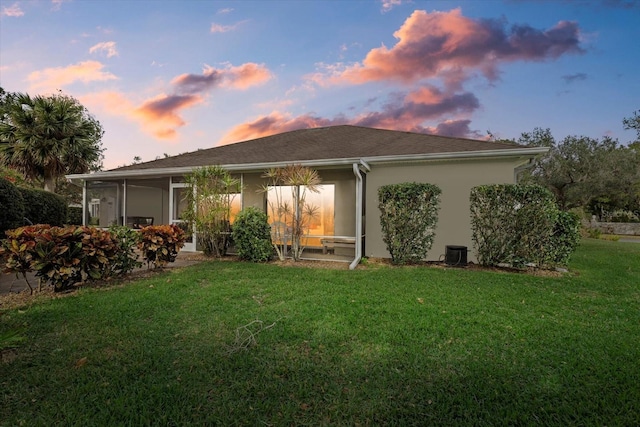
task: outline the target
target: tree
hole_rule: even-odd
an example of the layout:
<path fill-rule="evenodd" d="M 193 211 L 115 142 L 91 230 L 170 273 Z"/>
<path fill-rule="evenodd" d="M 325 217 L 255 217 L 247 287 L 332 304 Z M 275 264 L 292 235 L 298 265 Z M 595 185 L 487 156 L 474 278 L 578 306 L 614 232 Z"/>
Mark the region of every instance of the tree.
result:
<path fill-rule="evenodd" d="M 220 257 L 226 254 L 226 250 L 230 239 L 231 227 L 230 223 L 231 217 L 231 206 L 235 195 L 241 191 L 241 183 L 239 179 L 233 178 L 229 172 L 220 166 L 210 166 L 196 169 L 184 178 L 189 187 L 186 193 L 186 200 L 188 204 L 188 208 L 183 215 L 191 231 L 195 228 L 199 242 L 205 254 Z"/>
<path fill-rule="evenodd" d="M 280 260 L 285 260 L 289 237 L 291 240 L 291 254 L 295 262 L 299 260 L 305 248 L 302 242 L 303 237 L 308 235 L 310 222 L 318 213 L 318 208 L 306 202 L 307 191 L 318 193 L 322 181 L 317 171 L 301 165 L 289 165 L 282 168 L 270 168 L 263 176 L 269 182 L 263 187 L 262 192 L 268 193 L 271 189 L 272 199 L 268 199 L 268 208 L 272 223 L 272 241 Z"/>
<path fill-rule="evenodd" d="M 104 133 L 101 125 L 76 98 L 60 93 L 48 96 L 31 96 L 22 93 L 8 94 L 1 89 L 0 100 L 2 104 L 0 112 L 0 164 L 21 171 L 28 179 L 41 180 L 45 190 L 55 192 L 55 183 L 57 178 L 69 173 L 85 173 L 91 170 L 97 170 L 101 167 L 102 153 L 101 139 Z"/>
<path fill-rule="evenodd" d="M 640 144 L 640 110 L 633 111 L 633 117 L 623 118 L 623 125 L 624 129 L 629 130 L 634 129 L 637 133 L 636 140 L 634 144 Z"/>
<path fill-rule="evenodd" d="M 528 183 L 536 183 L 544 186 L 552 191 L 560 208 L 566 210 L 577 207 L 589 208 L 594 206 L 594 201 L 606 202 L 607 209 L 637 210 L 638 188 L 640 181 L 639 162 L 640 158 L 639 153 L 631 148 L 619 145 L 617 141 L 605 136 L 600 140 L 583 136 L 568 136 L 557 143 L 549 129 L 536 128 L 533 132 L 523 133 L 518 142 L 525 145 L 550 147 L 549 152 L 538 160 L 532 169 L 523 175 L 521 182 Z"/>

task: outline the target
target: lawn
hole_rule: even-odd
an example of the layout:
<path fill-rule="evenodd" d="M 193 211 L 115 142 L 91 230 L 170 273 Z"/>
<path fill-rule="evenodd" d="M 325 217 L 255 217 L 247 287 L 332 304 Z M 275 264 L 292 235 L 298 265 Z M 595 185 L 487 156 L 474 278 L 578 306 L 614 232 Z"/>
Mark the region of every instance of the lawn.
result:
<path fill-rule="evenodd" d="M 44 301 L 0 315 L 0 332 L 19 326 L 26 339 L 0 363 L 0 425 L 402 425 L 640 425 L 640 244 L 584 240 L 571 264 L 572 274 L 552 278 L 512 273 L 417 267 L 393 268 L 373 265 L 357 271 L 300 268 L 230 262 L 209 262 L 108 289 L 85 289 L 70 297 Z"/>

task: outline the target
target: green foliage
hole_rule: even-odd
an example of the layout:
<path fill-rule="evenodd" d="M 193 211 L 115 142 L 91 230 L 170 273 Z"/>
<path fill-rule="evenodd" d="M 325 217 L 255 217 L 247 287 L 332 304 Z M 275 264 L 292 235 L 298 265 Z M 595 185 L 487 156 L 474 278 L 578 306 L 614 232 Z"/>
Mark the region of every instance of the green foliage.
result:
<path fill-rule="evenodd" d="M 438 217 L 440 189 L 436 185 L 425 183 L 402 183 L 382 186 L 378 190 L 379 208 L 381 212 L 380 218 L 384 241 L 391 256 L 394 264 L 416 263 L 424 259 L 432 246 Z"/>
<path fill-rule="evenodd" d="M 612 210 L 626 210 L 640 213 L 640 150 L 634 149 L 633 145 L 627 146 L 619 145 L 617 141 L 605 136 L 600 140 L 583 136 L 567 136 L 561 141 L 556 141 L 549 130 L 537 128 L 533 132 L 523 133 L 518 142 L 525 145 L 550 147 L 549 152 L 537 160 L 533 168 L 522 175 L 520 182 L 538 184 L 547 188 L 553 193 L 560 208 L 565 211 L 575 207 L 589 208 L 591 213 L 601 216 Z"/>
<path fill-rule="evenodd" d="M 168 262 L 174 262 L 180 249 L 184 246 L 185 240 L 185 232 L 178 226 L 173 224 L 171 225 L 146 226 L 139 231 L 140 238 L 137 244 L 138 248 L 142 252 L 144 261 L 148 264 L 153 263 L 156 268 L 165 266 Z"/>
<path fill-rule="evenodd" d="M 567 265 L 571 256 L 575 251 L 580 241 L 580 218 L 575 213 L 563 211 L 559 211 L 552 235 L 547 250 L 548 253 L 547 258 L 550 263 L 558 265 Z"/>
<path fill-rule="evenodd" d="M 67 203 L 64 198 L 56 194 L 43 190 L 31 188 L 26 188 L 18 187 L 24 200 L 25 208 L 25 217 L 34 224 L 48 224 L 54 226 L 63 226 L 67 220 Z"/>
<path fill-rule="evenodd" d="M 635 130 L 637 134 L 636 137 L 636 142 L 640 142 L 640 110 L 636 110 L 631 117 L 625 118 L 623 120 L 623 125 L 624 129 L 629 130 Z"/>
<path fill-rule="evenodd" d="M 189 185 L 189 191 L 185 192 L 188 206 L 182 219 L 187 221 L 189 230 L 195 228 L 199 244 L 206 255 L 218 257 L 225 256 L 231 233 L 230 219 L 232 202 L 235 195 L 241 191 L 240 180 L 233 178 L 229 172 L 218 166 L 210 166 L 196 169 L 184 179 Z"/>
<path fill-rule="evenodd" d="M 104 132 L 99 122 L 75 98 L 60 93 L 48 96 L 36 96 L 32 97 L 27 94 L 15 93 L 4 98 L 3 112 L 0 116 L 0 164 L 15 168 L 31 179 L 41 179 L 46 191 L 54 191 L 56 178 L 68 173 L 82 173 L 98 169 L 101 163 L 103 149 L 100 142 Z"/>
<path fill-rule="evenodd" d="M 75 206 L 67 206 L 67 215 L 66 224 L 71 225 L 82 225 L 83 221 L 83 208 Z"/>
<path fill-rule="evenodd" d="M 496 265 L 504 263 L 517 266 L 533 263 L 540 267 L 549 264 L 567 264 L 570 255 L 575 249 L 579 237 L 578 218 L 572 214 L 566 214 L 559 211 L 549 190 L 537 185 L 486 185 L 474 187 L 471 192 L 471 212 L 472 238 L 475 246 L 478 262 L 483 265 Z"/>
<path fill-rule="evenodd" d="M 272 241 L 280 261 L 285 259 L 289 242 L 291 243 L 291 255 L 294 260 L 299 260 L 305 248 L 302 244 L 302 238 L 308 235 L 310 222 L 317 214 L 317 207 L 308 204 L 306 200 L 307 191 L 318 193 L 322 181 L 317 171 L 301 165 L 292 164 L 281 168 L 271 168 L 262 175 L 267 179 L 267 184 L 263 186 L 262 191 L 266 193 L 271 189 L 274 200 L 268 200 L 268 208 L 272 223 Z M 291 192 L 290 198 L 285 195 L 285 188 L 289 188 Z M 291 204 L 286 200 L 291 199 Z"/>
<path fill-rule="evenodd" d="M 264 262 L 268 261 L 272 258 L 274 250 L 271 239 L 271 229 L 268 223 L 268 218 L 265 213 L 253 207 L 249 207 L 242 210 L 237 216 L 233 225 L 233 239 L 238 255 L 241 259 L 256 262 Z"/>
<path fill-rule="evenodd" d="M 111 271 L 110 267 L 111 261 L 119 251 L 119 246 L 108 231 L 87 227 L 52 227 L 47 224 L 23 227 L 7 232 L 7 238 L 2 243 L 3 251 L 7 257 L 5 271 L 25 274 L 28 271 L 35 271 L 36 277 L 51 284 L 55 291 L 65 290 L 77 283 L 89 280 L 101 279 L 110 275 Z"/>
<path fill-rule="evenodd" d="M 4 231 L 12 229 L 24 225 L 25 208 L 22 196 L 19 190 L 10 181 L 0 178 L 0 238 L 4 238 Z"/>
<path fill-rule="evenodd" d="M 119 249 L 111 261 L 111 269 L 115 274 L 120 275 L 126 274 L 130 272 L 134 269 L 141 266 L 143 264 L 138 260 L 139 256 L 135 249 L 136 249 L 140 239 L 140 235 L 137 231 L 125 226 L 113 226 L 108 229 L 114 240 L 118 243 Z"/>

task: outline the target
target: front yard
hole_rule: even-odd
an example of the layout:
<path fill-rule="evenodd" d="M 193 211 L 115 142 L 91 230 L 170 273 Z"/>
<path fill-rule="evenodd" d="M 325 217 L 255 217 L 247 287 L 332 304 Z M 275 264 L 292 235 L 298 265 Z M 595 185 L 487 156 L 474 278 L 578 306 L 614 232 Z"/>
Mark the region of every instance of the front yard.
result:
<path fill-rule="evenodd" d="M 640 244 L 584 240 L 572 260 L 571 273 L 557 278 L 511 273 L 416 267 L 396 268 L 372 265 L 355 271 L 303 268 L 214 261 L 168 272 L 111 289 L 85 289 L 69 297 L 41 301 L 0 314 L 0 332 L 18 328 L 26 339 L 15 349 L 3 351 L 0 366 L 0 425 L 509 425 L 638 425 L 640 418 Z"/>

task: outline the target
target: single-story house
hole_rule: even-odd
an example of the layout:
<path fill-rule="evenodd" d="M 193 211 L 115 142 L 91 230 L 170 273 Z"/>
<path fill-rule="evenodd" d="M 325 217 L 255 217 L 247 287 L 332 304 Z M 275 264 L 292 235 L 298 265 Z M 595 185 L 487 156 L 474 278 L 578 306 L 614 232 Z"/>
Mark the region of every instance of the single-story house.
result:
<path fill-rule="evenodd" d="M 297 130 L 228 145 L 220 146 L 95 173 L 68 175 L 69 179 L 83 187 L 84 224 L 106 227 L 114 224 L 136 226 L 148 224 L 176 224 L 181 222 L 180 213 L 185 209 L 184 194 L 186 190 L 185 176 L 196 168 L 211 165 L 220 165 L 242 181 L 242 192 L 236 196 L 237 209 L 253 206 L 267 211 L 269 192 L 259 191 L 265 184 L 263 173 L 270 168 L 298 164 L 317 170 L 322 180 L 321 192 L 313 199 L 320 211 L 310 230 L 310 236 L 316 238 L 304 254 L 309 257 L 347 257 L 354 267 L 362 256 L 384 258 L 390 257 L 382 237 L 377 196 L 378 188 L 382 185 L 405 182 L 424 182 L 438 185 L 442 190 L 435 242 L 428 256 L 432 260 L 440 259 L 447 245 L 472 246 L 469 197 L 471 188 L 478 185 L 516 182 L 518 173 L 529 165 L 535 157 L 546 152 L 546 148 L 524 146 L 508 143 L 447 137 L 424 134 L 344 125 Z M 197 250 L 194 238 L 182 250 Z"/>

